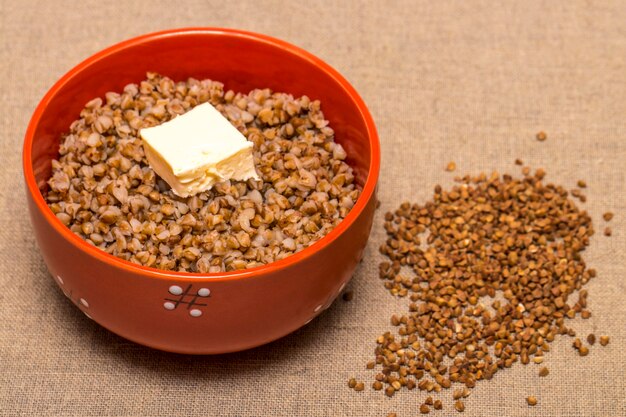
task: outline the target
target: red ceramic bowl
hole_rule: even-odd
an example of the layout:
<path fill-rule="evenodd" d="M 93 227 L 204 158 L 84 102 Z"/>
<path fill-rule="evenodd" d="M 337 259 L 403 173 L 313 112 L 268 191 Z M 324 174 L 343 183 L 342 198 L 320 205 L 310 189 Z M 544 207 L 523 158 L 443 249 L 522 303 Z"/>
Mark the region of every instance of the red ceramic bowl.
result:
<path fill-rule="evenodd" d="M 23 167 L 30 214 L 36 238 L 49 271 L 66 295 L 88 316 L 114 333 L 141 344 L 168 351 L 199 354 L 220 353 L 243 350 L 275 340 L 303 326 L 329 306 L 348 282 L 361 257 L 370 232 L 376 203 L 375 191 L 379 173 L 379 141 L 371 115 L 354 88 L 334 69 L 308 52 L 282 41 L 262 35 L 230 29 L 191 28 L 155 33 L 128 40 L 101 51 L 73 68 L 52 87 L 40 102 L 29 123 L 23 149 Z M 111 91 L 121 91 L 126 84 L 144 79 L 146 71 L 155 71 L 177 80 L 211 78 L 225 83 L 225 88 L 243 92 L 264 87 L 321 100 L 324 113 L 336 133 L 336 139 L 346 150 L 362 194 L 348 216 L 329 234 L 311 246 L 288 258 L 260 267 L 239 271 L 214 274 L 199 274 L 168 272 L 137 265 L 112 256 L 88 244 L 63 225 L 47 206 L 43 196 L 51 170 L 51 160 L 57 156 L 60 138 L 88 100 Z"/>

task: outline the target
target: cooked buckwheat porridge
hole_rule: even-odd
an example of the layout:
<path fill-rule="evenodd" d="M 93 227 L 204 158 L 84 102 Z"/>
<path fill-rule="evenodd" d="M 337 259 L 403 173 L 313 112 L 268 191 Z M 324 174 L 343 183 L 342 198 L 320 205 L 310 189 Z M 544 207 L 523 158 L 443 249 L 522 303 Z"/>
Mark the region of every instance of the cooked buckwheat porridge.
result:
<path fill-rule="evenodd" d="M 60 143 L 58 160 L 54 160 L 46 200 L 52 211 L 75 234 L 106 252 L 134 263 L 166 270 L 193 272 L 218 272 L 255 267 L 285 258 L 307 247 L 324 236 L 345 218 L 360 194 L 352 170 L 345 162 L 346 152 L 334 139 L 334 132 L 325 120 L 318 101 L 263 89 L 255 89 L 246 94 L 224 91 L 223 84 L 218 81 L 189 79 L 180 83 L 155 73 L 147 73 L 147 79 L 138 84 L 128 84 L 121 93 L 110 92 L 87 103 Z M 187 198 L 176 197 L 167 183 L 157 176 L 147 162 L 139 134 L 139 129 L 162 124 L 204 102 L 212 103 L 254 146 L 254 163 L 261 180 L 227 181 L 217 184 L 211 189 Z"/>

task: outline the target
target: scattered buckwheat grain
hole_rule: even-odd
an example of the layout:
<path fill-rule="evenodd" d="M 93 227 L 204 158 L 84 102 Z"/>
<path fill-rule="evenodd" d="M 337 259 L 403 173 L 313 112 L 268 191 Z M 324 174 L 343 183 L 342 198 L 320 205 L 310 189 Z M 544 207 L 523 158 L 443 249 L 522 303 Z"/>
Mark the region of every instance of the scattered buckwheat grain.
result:
<path fill-rule="evenodd" d="M 575 331 L 568 327 L 567 321 L 578 316 L 590 317 L 584 285 L 597 274 L 587 267 L 581 255 L 594 231 L 589 215 L 578 207 L 565 188 L 545 181 L 545 170 L 539 169 L 532 173 L 524 166 L 522 178 L 498 174 L 457 177 L 458 184 L 447 191 L 436 185 L 432 200 L 423 204 L 404 202 L 395 210 L 385 214 L 384 222 L 387 238 L 379 250 L 387 259 L 379 265 L 379 275 L 388 291 L 394 296 L 408 299 L 408 312 L 391 317 L 392 329 L 376 339 L 375 360 L 381 369 L 376 378 L 390 395 L 403 388 L 436 393 L 458 382 L 466 387 L 454 391 L 455 409 L 464 408 L 462 401 L 478 381 L 491 379 L 495 373 L 516 363 L 542 363 L 556 335 L 575 335 Z M 548 370 L 544 367 L 538 372 L 546 377 Z M 584 355 L 584 346 L 576 349 Z"/>

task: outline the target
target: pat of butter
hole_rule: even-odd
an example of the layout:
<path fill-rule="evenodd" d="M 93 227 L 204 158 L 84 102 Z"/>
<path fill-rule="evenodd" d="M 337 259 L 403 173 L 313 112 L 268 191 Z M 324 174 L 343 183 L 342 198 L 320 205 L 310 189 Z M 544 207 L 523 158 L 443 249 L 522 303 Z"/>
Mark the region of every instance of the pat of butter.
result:
<path fill-rule="evenodd" d="M 230 179 L 236 180 L 259 179 L 255 170 L 252 150 L 253 146 L 223 115 L 208 102 L 197 106 L 188 112 L 158 126 L 141 129 L 140 134 L 147 159 L 153 170 L 170 185 L 174 193 L 181 197 L 188 197 L 209 189 L 215 184 Z"/>

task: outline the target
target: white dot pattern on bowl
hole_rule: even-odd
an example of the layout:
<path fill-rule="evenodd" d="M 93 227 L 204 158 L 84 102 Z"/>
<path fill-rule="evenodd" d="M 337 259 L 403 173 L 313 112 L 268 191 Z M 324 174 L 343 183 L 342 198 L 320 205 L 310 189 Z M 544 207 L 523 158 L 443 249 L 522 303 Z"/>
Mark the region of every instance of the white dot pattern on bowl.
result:
<path fill-rule="evenodd" d="M 56 278 L 61 285 L 65 284 L 64 283 L 64 282 L 61 276 L 60 275 L 56 275 Z"/>
<path fill-rule="evenodd" d="M 322 307 L 323 305 L 321 304 L 317 306 L 314 310 L 314 312 L 318 312 Z"/>
<path fill-rule="evenodd" d="M 202 287 L 197 290 L 193 289 L 193 284 L 189 284 L 184 288 L 178 285 L 173 285 L 169 286 L 168 291 L 169 295 L 164 299 L 162 304 L 164 309 L 170 311 L 176 310 L 180 306 L 187 307 L 184 309 L 188 310 L 190 316 L 195 317 L 199 317 L 203 315 L 203 311 L 199 308 L 207 305 L 204 299 L 210 296 L 211 292 L 209 288 Z"/>
<path fill-rule="evenodd" d="M 173 295 L 181 295 L 183 292 L 183 288 L 177 285 L 173 285 L 169 287 L 169 292 Z"/>
<path fill-rule="evenodd" d="M 89 308 L 89 303 L 84 298 L 80 298 L 80 302 L 84 307 Z"/>

